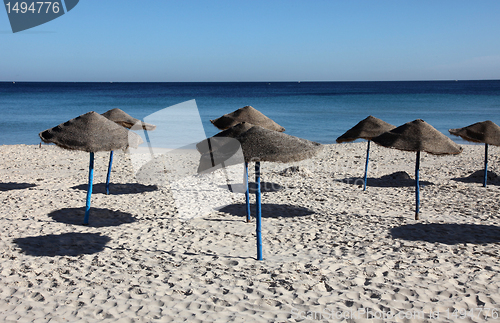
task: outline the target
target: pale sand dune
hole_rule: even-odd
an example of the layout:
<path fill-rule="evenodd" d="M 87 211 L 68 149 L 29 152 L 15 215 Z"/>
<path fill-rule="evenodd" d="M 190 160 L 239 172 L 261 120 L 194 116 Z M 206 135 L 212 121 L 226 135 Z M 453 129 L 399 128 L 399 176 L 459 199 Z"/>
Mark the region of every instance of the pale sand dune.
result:
<path fill-rule="evenodd" d="M 500 217 L 499 213 L 500 181 L 493 179 L 487 188 L 482 187 L 480 177 L 468 176 L 483 168 L 484 146 L 466 145 L 462 155 L 438 157 L 421 154 L 421 220 L 414 221 L 414 177 L 415 154 L 372 145 L 368 187 L 365 193 L 360 187 L 364 169 L 366 143 L 330 145 L 316 158 L 291 165 L 262 163 L 262 181 L 281 185 L 286 189 L 263 193 L 263 235 L 264 261 L 256 261 L 255 223 L 245 223 L 244 194 L 230 193 L 222 184 L 214 188 L 222 198 L 214 202 L 221 209 L 198 216 L 204 210 L 190 194 L 181 197 L 181 204 L 199 213 L 191 219 L 180 217 L 171 184 L 156 188 L 136 181 L 129 155 L 116 151 L 112 177 L 111 195 L 102 194 L 108 160 L 108 153 L 96 153 L 95 184 L 89 226 L 82 226 L 88 171 L 88 153 L 61 150 L 52 146 L 1 146 L 0 179 L 0 320 L 4 322 L 100 322 L 287 322 L 301 321 L 364 322 L 464 322 L 499 321 L 500 303 Z M 490 171 L 500 175 L 498 147 L 490 147 Z M 363 311 L 378 315 L 390 310 L 403 316 L 369 321 Z M 183 159 L 183 169 L 196 169 L 194 156 Z M 199 177 L 177 178 L 178 183 L 197 183 Z M 469 312 L 462 320 L 452 316 L 455 309 Z M 224 183 L 226 175 L 218 170 L 214 182 Z M 497 311 L 478 313 L 480 308 L 491 308 Z M 203 198 L 214 200 L 204 187 Z M 356 316 L 350 321 L 337 315 Z M 238 184 L 239 174 L 230 178 Z"/>

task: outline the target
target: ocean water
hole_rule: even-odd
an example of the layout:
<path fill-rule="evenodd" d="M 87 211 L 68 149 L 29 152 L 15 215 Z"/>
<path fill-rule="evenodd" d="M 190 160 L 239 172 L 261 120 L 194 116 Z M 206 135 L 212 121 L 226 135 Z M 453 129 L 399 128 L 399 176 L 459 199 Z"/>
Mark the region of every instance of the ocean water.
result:
<path fill-rule="evenodd" d="M 479 121 L 490 120 L 500 125 L 500 80 L 488 81 L 343 82 L 293 82 L 219 83 L 21 83 L 0 83 L 0 144 L 36 144 L 40 142 L 38 133 L 89 111 L 101 113 L 113 108 L 119 108 L 133 116 L 141 119 L 170 106 L 194 99 L 198 108 L 205 134 L 210 137 L 219 131 L 208 121 L 247 105 L 251 105 L 287 129 L 285 133 L 326 144 L 332 143 L 342 134 L 368 115 L 372 115 L 397 126 L 419 118 L 424 120 L 458 143 L 465 143 L 460 138 L 449 135 L 448 129 L 466 126 Z"/>

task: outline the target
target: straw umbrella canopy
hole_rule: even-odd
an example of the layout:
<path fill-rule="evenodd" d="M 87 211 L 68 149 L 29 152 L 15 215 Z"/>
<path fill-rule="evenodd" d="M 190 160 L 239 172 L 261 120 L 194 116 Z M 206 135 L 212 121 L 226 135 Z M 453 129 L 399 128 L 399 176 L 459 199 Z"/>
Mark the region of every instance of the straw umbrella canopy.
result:
<path fill-rule="evenodd" d="M 361 121 L 342 135 L 336 139 L 337 143 L 350 142 L 360 138 L 368 140 L 367 145 L 367 150 L 365 167 L 364 180 L 364 185 L 363 190 L 366 190 L 367 175 L 369 160 L 370 143 L 373 138 L 378 136 L 383 133 L 391 130 L 396 127 L 382 120 L 377 118 L 370 115 L 366 118 Z"/>
<path fill-rule="evenodd" d="M 304 160 L 315 156 L 322 148 L 321 144 L 257 126 L 253 126 L 235 138 L 240 144 L 243 152 L 244 160 L 247 163 L 251 161 L 255 161 L 256 189 L 256 224 L 257 246 L 257 259 L 262 260 L 261 214 L 260 166 L 260 162 L 278 162 L 285 163 Z M 229 156 L 236 151 L 233 141 L 211 152 L 211 157 L 208 152 L 201 157 L 203 158 L 214 158 L 217 160 L 227 160 Z"/>
<path fill-rule="evenodd" d="M 130 129 L 136 124 L 141 120 L 134 118 L 120 109 L 115 108 L 110 110 L 109 110 L 102 114 L 103 116 L 116 123 L 126 128 Z M 154 125 L 142 122 L 139 127 L 139 129 L 131 129 L 136 130 L 142 129 L 150 131 L 155 130 L 156 126 Z"/>
<path fill-rule="evenodd" d="M 475 123 L 466 127 L 454 129 L 449 129 L 449 131 L 452 135 L 459 136 L 465 140 L 472 142 L 481 143 L 485 143 L 484 173 L 483 186 L 486 187 L 487 185 L 488 154 L 488 145 L 500 146 L 500 127 L 492 121 L 488 120 L 481 122 Z"/>
<path fill-rule="evenodd" d="M 234 142 L 237 141 L 243 152 L 245 162 L 258 162 L 265 161 L 287 163 L 295 161 L 299 161 L 310 158 L 316 155 L 322 148 L 321 144 L 304 139 L 271 130 L 255 125 L 233 138 L 221 136 L 209 138 L 208 141 L 216 139 L 220 140 L 220 144 L 216 144 L 210 151 L 205 146 L 204 140 L 197 145 L 204 146 L 200 151 L 205 151 L 202 155 L 201 160 L 215 160 L 215 164 L 220 163 L 234 154 L 239 147 L 235 147 Z M 211 167 L 202 167 L 198 170 L 202 172 Z M 242 124 L 240 129 L 246 126 Z"/>
<path fill-rule="evenodd" d="M 370 140 L 376 137 L 385 132 L 392 130 L 396 127 L 378 118 L 374 117 L 370 115 L 366 118 L 362 120 L 353 127 L 347 131 L 342 135 L 336 139 L 337 143 L 350 142 L 361 138 L 363 139 Z"/>
<path fill-rule="evenodd" d="M 304 139 L 271 130 L 258 126 L 254 126 L 247 131 L 235 138 L 240 142 L 244 155 L 245 161 L 263 162 L 263 161 L 287 163 L 307 159 L 316 155 L 322 148 L 321 144 Z"/>
<path fill-rule="evenodd" d="M 92 111 L 47 130 L 40 132 L 39 136 L 44 143 L 53 143 L 62 148 L 72 150 L 80 150 L 90 153 L 89 174 L 89 182 L 85 215 L 84 224 L 88 224 L 93 177 L 94 157 L 94 153 L 101 151 L 110 151 L 118 149 L 126 149 L 130 147 L 136 148 L 143 141 L 137 134 L 130 134 L 125 128 L 109 120 L 96 112 Z"/>
<path fill-rule="evenodd" d="M 421 119 L 418 119 L 407 123 L 372 139 L 376 143 L 385 147 L 399 149 L 399 150 L 416 152 L 415 182 L 416 186 L 416 200 L 415 219 L 419 220 L 419 206 L 420 202 L 419 191 L 419 182 L 420 152 L 422 151 L 436 155 L 443 155 L 458 154 L 462 152 L 462 148 L 456 144 L 450 139 L 430 125 Z"/>
<path fill-rule="evenodd" d="M 138 130 L 142 129 L 148 131 L 152 131 L 157 127 L 154 125 L 145 123 L 131 116 L 120 109 L 116 108 L 109 110 L 101 115 L 112 121 L 128 129 Z M 113 159 L 113 150 L 110 151 L 110 156 L 107 175 L 106 180 L 106 194 L 110 195 L 109 194 L 110 177 Z M 149 137 L 147 136 L 147 132 L 145 132 L 148 143 L 149 145 Z"/>
<path fill-rule="evenodd" d="M 196 146 L 197 150 L 202 154 L 204 154 L 210 151 L 216 150 L 223 145 L 229 141 L 223 138 L 235 138 L 248 130 L 254 126 L 253 124 L 246 122 L 241 122 L 225 130 L 220 132 L 215 135 L 200 142 Z"/>
<path fill-rule="evenodd" d="M 266 116 L 256 109 L 250 106 L 246 106 L 228 114 L 226 114 L 214 120 L 210 120 L 212 124 L 221 130 L 225 130 L 241 122 L 246 122 L 266 128 L 272 130 L 276 131 L 281 132 L 285 131 L 285 128 L 279 125 L 271 119 Z"/>

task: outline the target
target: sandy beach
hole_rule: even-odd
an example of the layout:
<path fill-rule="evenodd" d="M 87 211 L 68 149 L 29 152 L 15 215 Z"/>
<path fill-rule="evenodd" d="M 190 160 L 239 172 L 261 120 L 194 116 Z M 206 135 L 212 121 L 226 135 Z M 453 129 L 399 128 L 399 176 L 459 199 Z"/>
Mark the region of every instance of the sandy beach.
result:
<path fill-rule="evenodd" d="M 345 322 L 500 322 L 500 186 L 499 147 L 490 147 L 489 169 L 491 173 L 488 188 L 482 187 L 484 145 L 463 145 L 464 153 L 454 156 L 433 156 L 422 152 L 420 173 L 421 185 L 421 220 L 414 220 L 415 197 L 414 180 L 415 154 L 372 145 L 367 191 L 361 189 L 367 143 L 327 145 L 317 157 L 302 162 L 287 164 L 262 163 L 262 177 L 266 190 L 263 194 L 263 239 L 264 261 L 256 261 L 255 222 L 245 223 L 244 194 L 231 192 L 223 185 L 226 174 L 220 170 L 216 172 L 213 186 L 204 187 L 196 182 L 207 177 L 194 176 L 153 183 L 136 174 L 133 158 L 125 152 L 115 152 L 110 196 L 103 193 L 108 161 L 108 153 L 96 153 L 90 225 L 82 226 L 88 176 L 88 153 L 63 150 L 54 146 L 23 145 L 1 146 L 0 179 L 0 320 L 4 322 L 311 322 L 318 321 Z M 183 164 L 185 175 L 196 169 L 195 155 L 190 155 Z M 184 193 L 196 185 L 205 191 L 203 199 Z M 233 186 L 241 185 L 242 175 L 235 171 Z"/>

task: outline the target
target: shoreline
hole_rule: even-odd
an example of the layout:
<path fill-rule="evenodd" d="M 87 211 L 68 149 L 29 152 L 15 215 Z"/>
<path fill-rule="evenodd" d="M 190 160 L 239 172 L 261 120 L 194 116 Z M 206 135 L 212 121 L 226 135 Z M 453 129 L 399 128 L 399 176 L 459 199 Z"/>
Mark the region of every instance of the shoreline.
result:
<path fill-rule="evenodd" d="M 470 142 L 455 136 L 451 136 L 450 138 L 456 143 L 461 146 L 484 146 L 484 143 L 480 143 Z M 353 142 L 349 142 L 337 143 L 338 142 L 326 143 L 320 143 L 325 146 L 337 145 L 354 144 L 360 144 L 365 143 L 368 141 L 363 139 L 359 139 Z M 191 150 L 197 148 L 187 149 L 174 148 L 156 147 L 152 146 L 151 148 L 157 150 L 162 151 L 162 153 L 167 153 L 173 150 Z M 26 144 L 22 143 L 20 144 L 0 144 L 0 147 L 5 146 L 34 146 L 38 147 L 40 143 L 34 144 Z M 147 152 L 149 148 L 144 142 L 138 148 Z M 41 142 L 42 147 L 56 146 L 53 144 L 48 144 Z M 191 145 L 195 148 L 195 143 Z"/>

